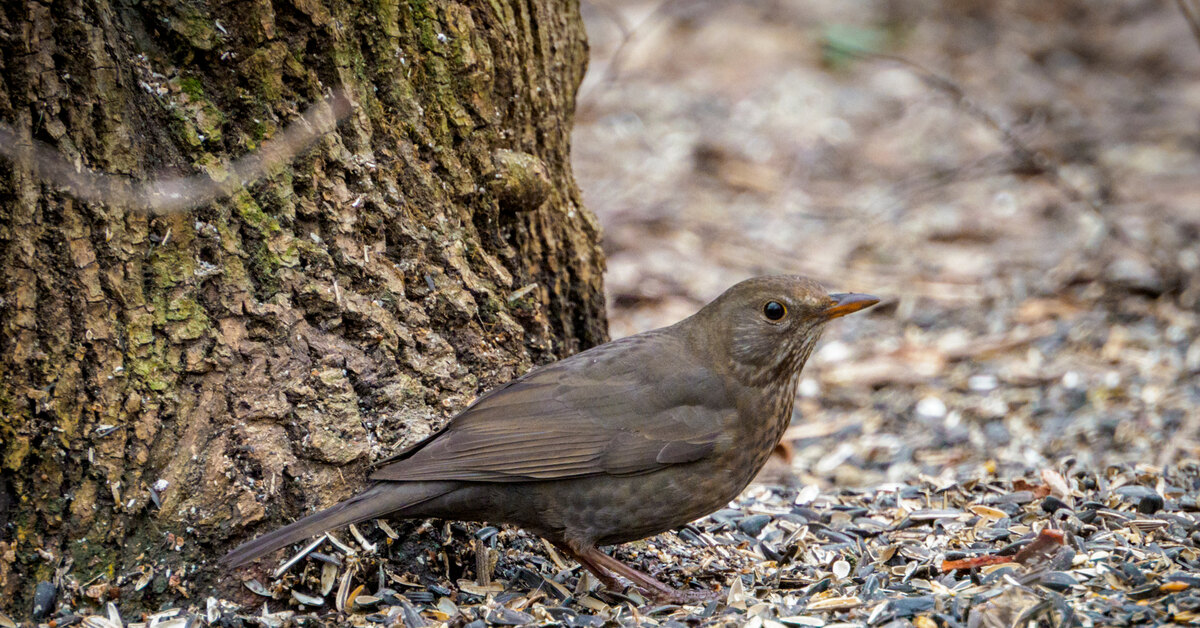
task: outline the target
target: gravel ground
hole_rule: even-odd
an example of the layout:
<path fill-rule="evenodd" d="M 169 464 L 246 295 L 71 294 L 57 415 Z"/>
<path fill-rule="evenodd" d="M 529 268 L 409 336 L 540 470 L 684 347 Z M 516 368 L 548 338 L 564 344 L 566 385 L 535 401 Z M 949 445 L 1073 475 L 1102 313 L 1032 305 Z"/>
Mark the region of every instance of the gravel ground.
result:
<path fill-rule="evenodd" d="M 758 484 L 728 508 L 678 531 L 619 547 L 615 555 L 679 587 L 714 592 L 710 602 L 682 606 L 653 604 L 631 589 L 622 593 L 601 590 L 595 579 L 539 540 L 520 531 L 436 522 L 393 527 L 379 522 L 321 538 L 273 569 L 240 575 L 245 589 L 234 601 L 211 598 L 151 615 L 122 617 L 119 600 L 97 604 L 107 593 L 80 589 L 60 592 L 73 598 L 52 616 L 53 626 L 280 626 L 311 623 L 365 626 L 503 626 L 507 625 L 616 626 L 990 626 L 1135 625 L 1200 621 L 1200 509 L 1195 496 L 1200 483 L 1200 466 L 1189 464 L 1162 470 L 1150 465 L 1112 465 L 1099 472 L 1086 471 L 1076 460 L 1066 460 L 1055 468 L 1012 479 L 995 463 L 985 464 L 953 480 L 948 473 L 911 482 L 826 491 Z"/>
<path fill-rule="evenodd" d="M 1149 1 L 960 3 L 646 2 L 584 3 L 593 45 L 593 64 L 581 94 L 574 162 L 587 202 L 606 226 L 612 330 L 615 337 L 674 322 L 746 275 L 780 272 L 808 273 L 836 289 L 877 293 L 884 304 L 830 328 L 805 372 L 792 428 L 763 476 L 731 507 L 680 531 L 614 549 L 615 555 L 677 586 L 714 591 L 711 604 L 657 606 L 634 592 L 602 592 L 593 578 L 522 531 L 435 522 L 367 525 L 333 534 L 285 569 L 238 574 L 244 587 L 227 601 L 188 590 L 186 573 L 171 579 L 185 603 L 155 616 L 129 613 L 144 574 L 117 575 L 117 589 L 69 581 L 38 621 L 55 625 L 279 626 L 304 622 L 363 625 L 974 626 L 1194 623 L 1200 615 L 1198 488 L 1200 484 L 1200 252 L 1199 134 L 1200 50 L 1175 4 Z"/>
<path fill-rule="evenodd" d="M 586 200 L 605 225 L 612 333 L 615 337 L 673 322 L 746 275 L 782 272 L 808 273 L 834 289 L 878 294 L 883 304 L 828 329 L 801 382 L 790 460 L 794 480 L 830 489 L 963 476 L 981 465 L 994 465 L 1003 478 L 1064 464 L 1098 472 L 1113 464 L 1144 463 L 1160 468 L 1197 459 L 1200 391 L 1200 208 L 1200 152 L 1194 111 L 1200 110 L 1200 50 L 1178 8 L 1168 3 L 950 3 L 945 8 L 905 3 L 733 2 L 629 2 L 587 5 L 594 54 L 575 138 L 575 165 Z"/>

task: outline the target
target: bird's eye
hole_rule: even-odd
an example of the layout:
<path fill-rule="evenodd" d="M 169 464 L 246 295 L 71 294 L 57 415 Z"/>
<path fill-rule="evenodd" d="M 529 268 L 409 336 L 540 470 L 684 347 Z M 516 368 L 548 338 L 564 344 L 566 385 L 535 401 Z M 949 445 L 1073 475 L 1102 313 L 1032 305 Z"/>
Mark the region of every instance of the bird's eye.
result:
<path fill-rule="evenodd" d="M 768 301 L 763 308 L 763 314 L 769 321 L 778 321 L 784 318 L 787 313 L 786 307 L 782 304 L 776 301 Z"/>

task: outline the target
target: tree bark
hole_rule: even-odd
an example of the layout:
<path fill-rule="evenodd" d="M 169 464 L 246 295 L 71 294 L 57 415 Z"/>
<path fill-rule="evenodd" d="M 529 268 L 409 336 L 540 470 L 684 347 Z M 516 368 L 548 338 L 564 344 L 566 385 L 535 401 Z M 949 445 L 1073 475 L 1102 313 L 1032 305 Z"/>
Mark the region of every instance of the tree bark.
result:
<path fill-rule="evenodd" d="M 228 160 L 251 152 L 331 87 L 343 86 L 357 106 L 334 132 L 263 181 L 193 211 L 155 216 L 132 208 L 79 202 L 19 164 L 0 163 L 0 601 L 23 616 L 37 581 L 122 587 L 123 596 L 179 597 L 189 586 L 180 569 L 214 559 L 235 542 L 361 489 L 368 463 L 426 435 L 483 390 L 542 362 L 605 341 L 598 226 L 581 202 L 567 159 L 575 93 L 586 65 L 586 42 L 576 3 L 557 0 L 342 0 L 332 3 L 309 0 L 48 0 L 4 3 L 0 11 L 0 116 L 25 137 L 45 142 L 79 166 L 139 180 L 202 173 L 219 179 Z"/>

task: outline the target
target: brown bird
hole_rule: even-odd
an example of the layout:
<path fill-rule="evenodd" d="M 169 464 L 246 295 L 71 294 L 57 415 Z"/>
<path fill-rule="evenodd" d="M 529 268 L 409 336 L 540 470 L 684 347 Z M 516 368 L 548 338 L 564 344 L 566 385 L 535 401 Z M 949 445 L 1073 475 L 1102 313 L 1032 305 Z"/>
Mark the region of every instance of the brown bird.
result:
<path fill-rule="evenodd" d="M 827 322 L 879 302 L 864 294 L 829 294 L 816 282 L 799 276 L 770 276 L 742 281 L 687 319 L 671 326 L 613 341 L 537 369 L 482 396 L 438 432 L 387 461 L 369 477 L 377 483 L 359 495 L 239 546 L 220 561 L 233 568 L 281 547 L 335 527 L 389 515 L 402 518 L 436 518 L 516 524 L 545 538 L 589 569 L 610 589 L 619 590 L 617 576 L 624 577 L 653 597 L 676 602 L 710 595 L 680 592 L 598 550 L 597 546 L 623 543 L 667 531 L 715 511 L 736 497 L 763 466 L 789 423 L 799 374 Z"/>

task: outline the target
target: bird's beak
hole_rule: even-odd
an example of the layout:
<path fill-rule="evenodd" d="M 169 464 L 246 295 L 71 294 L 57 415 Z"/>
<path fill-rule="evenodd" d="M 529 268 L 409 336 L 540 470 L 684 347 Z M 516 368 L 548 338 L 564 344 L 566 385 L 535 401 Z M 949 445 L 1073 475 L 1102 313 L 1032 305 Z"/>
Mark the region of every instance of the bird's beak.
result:
<path fill-rule="evenodd" d="M 855 293 L 838 293 L 829 295 L 833 302 L 824 312 L 827 319 L 832 319 L 844 316 L 858 311 L 878 303 L 879 299 L 871 295 Z"/>

